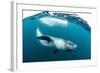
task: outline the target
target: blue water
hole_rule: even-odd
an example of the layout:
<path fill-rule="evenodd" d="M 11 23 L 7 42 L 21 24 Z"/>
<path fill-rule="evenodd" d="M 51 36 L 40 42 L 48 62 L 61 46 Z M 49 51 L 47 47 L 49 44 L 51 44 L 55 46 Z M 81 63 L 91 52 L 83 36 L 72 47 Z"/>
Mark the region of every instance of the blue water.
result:
<path fill-rule="evenodd" d="M 51 61 L 60 61 L 67 60 L 65 61 L 70 60 L 80 60 L 91 59 L 91 33 L 90 28 L 87 27 L 90 27 L 86 24 L 84 27 L 85 22 L 84 24 L 80 22 L 81 23 L 72 22 L 70 22 L 74 20 L 70 19 L 72 20 L 69 19 L 68 25 L 67 27 L 55 26 L 52 27 L 45 25 L 44 26 L 42 22 L 40 22 L 39 18 L 47 16 L 51 17 L 51 16 L 44 14 L 43 16 L 40 14 L 36 14 L 38 15 L 35 15 L 28 17 L 24 19 L 23 20 L 23 62 L 34 62 Z M 56 47 L 48 47 L 41 45 L 41 44 L 38 40 L 36 36 L 36 29 L 39 28 L 44 34 L 52 36 L 59 38 L 61 38 L 65 40 L 70 40 L 77 44 L 78 45 L 76 49 L 72 51 L 60 51 L 54 54 L 53 52 L 55 48 Z M 84 26 L 81 26 L 82 25 Z"/>

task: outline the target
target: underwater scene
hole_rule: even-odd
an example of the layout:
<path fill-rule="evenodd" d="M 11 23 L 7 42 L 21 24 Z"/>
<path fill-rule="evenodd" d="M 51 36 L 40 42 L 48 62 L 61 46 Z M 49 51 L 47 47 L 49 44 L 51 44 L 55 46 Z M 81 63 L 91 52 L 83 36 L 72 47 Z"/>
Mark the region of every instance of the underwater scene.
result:
<path fill-rule="evenodd" d="M 37 62 L 54 61 L 61 61 L 78 60 L 82 60 L 91 59 L 91 29 L 90 25 L 89 25 L 87 20 L 85 20 L 76 13 L 61 12 L 45 11 L 40 11 L 33 15 L 29 16 L 25 18 L 23 18 L 22 32 L 23 32 L 22 36 L 23 50 L 23 63 L 32 62 Z"/>

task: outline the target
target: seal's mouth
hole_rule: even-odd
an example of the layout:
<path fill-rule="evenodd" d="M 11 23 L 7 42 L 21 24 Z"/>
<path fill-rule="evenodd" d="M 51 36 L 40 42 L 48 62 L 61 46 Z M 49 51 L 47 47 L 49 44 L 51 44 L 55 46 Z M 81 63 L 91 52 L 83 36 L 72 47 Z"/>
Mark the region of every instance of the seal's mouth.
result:
<path fill-rule="evenodd" d="M 66 40 L 59 38 L 47 35 L 46 35 L 41 32 L 40 31 L 38 27 L 37 29 L 37 38 L 42 45 L 45 46 L 51 47 L 54 46 L 59 50 L 72 50 L 78 47 L 77 46 L 77 45 L 71 41 L 70 40 Z"/>

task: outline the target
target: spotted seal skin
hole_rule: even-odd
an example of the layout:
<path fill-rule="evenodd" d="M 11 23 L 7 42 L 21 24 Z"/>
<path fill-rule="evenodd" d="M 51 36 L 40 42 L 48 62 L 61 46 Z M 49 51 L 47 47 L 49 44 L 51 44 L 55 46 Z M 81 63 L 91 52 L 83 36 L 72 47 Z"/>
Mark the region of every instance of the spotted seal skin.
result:
<path fill-rule="evenodd" d="M 62 50 L 66 51 L 66 50 L 70 51 L 75 49 L 76 47 L 77 49 L 77 45 L 71 41 L 70 40 L 66 40 L 59 38 L 54 37 L 52 36 L 46 35 L 40 32 L 39 27 L 37 30 L 37 38 L 39 41 L 43 46 L 47 46 L 52 47 L 53 46 L 57 48 L 54 50 L 54 53 L 56 53 L 60 50 Z"/>

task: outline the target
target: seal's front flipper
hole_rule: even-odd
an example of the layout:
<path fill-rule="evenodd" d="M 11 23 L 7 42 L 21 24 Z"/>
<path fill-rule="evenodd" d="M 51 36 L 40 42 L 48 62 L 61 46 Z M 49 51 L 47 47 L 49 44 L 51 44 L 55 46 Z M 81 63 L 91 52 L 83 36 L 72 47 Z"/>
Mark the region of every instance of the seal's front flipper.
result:
<path fill-rule="evenodd" d="M 55 49 L 53 52 L 54 54 L 58 52 L 60 50 Z"/>
<path fill-rule="evenodd" d="M 48 43 L 52 42 L 52 39 L 48 36 L 39 36 L 41 37 L 37 37 L 37 39 L 44 40 L 48 42 Z"/>

